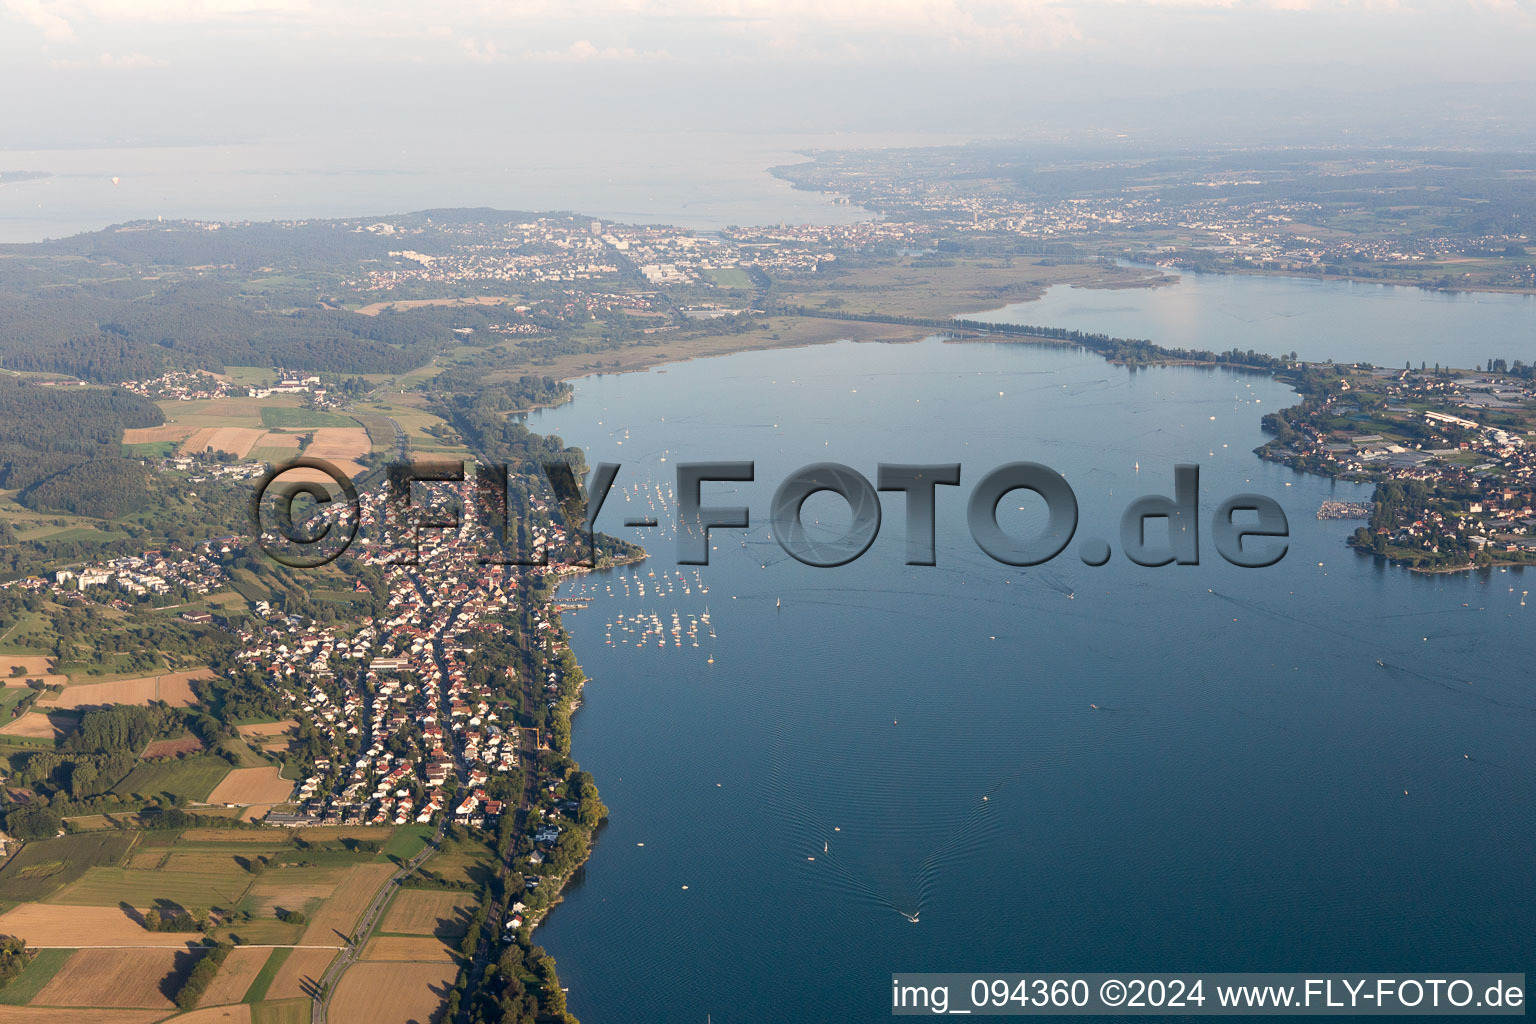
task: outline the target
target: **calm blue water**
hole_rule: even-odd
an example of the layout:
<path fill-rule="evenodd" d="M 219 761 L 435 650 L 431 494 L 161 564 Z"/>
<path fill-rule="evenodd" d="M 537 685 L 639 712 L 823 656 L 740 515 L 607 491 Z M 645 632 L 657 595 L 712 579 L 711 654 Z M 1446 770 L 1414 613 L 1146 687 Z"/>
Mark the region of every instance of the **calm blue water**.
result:
<path fill-rule="evenodd" d="M 1168 346 L 1224 351 L 1234 347 L 1279 355 L 1293 351 L 1310 360 L 1365 361 L 1392 367 L 1423 362 L 1468 367 L 1495 358 L 1536 362 L 1536 295 L 1439 292 L 1399 286 L 1272 277 L 1185 273 L 1176 285 L 1149 289 L 1089 289 L 1058 285 L 1038 300 L 1010 305 L 985 316 L 998 321 L 1063 327 L 1150 340 Z"/>
<path fill-rule="evenodd" d="M 624 463 L 599 526 L 646 543 L 654 558 L 638 567 L 585 577 L 563 592 L 593 602 L 566 619 L 591 682 L 573 734 L 576 757 L 595 774 L 613 814 L 581 882 L 536 937 L 558 958 L 573 1010 L 587 1022 L 885 1020 L 891 972 L 927 970 L 1526 970 L 1531 962 L 1536 882 L 1530 870 L 1536 725 L 1533 619 L 1519 572 L 1420 578 L 1354 555 L 1342 543 L 1357 523 L 1316 521 L 1320 501 L 1368 493 L 1259 462 L 1260 414 L 1288 402 L 1289 391 L 1267 380 L 1191 368 L 1130 371 L 1071 350 L 930 342 L 903 346 L 851 343 L 692 362 L 642 374 L 581 380 L 574 403 L 536 415 L 530 425 L 587 447 L 589 459 Z M 1237 570 L 1205 541 L 1199 567 L 1084 566 L 1070 549 L 1049 565 L 1023 571 L 983 557 L 963 527 L 969 488 L 990 468 L 1020 458 L 1064 472 L 1083 510 L 1078 536 L 1109 536 L 1132 497 L 1171 490 L 1175 462 L 1201 464 L 1203 517 L 1230 493 L 1257 490 L 1285 506 L 1293 536 L 1289 555 L 1271 570 Z M 902 500 L 887 496 L 881 537 L 858 562 L 814 570 L 788 559 L 762 528 L 718 532 L 707 569 L 677 567 L 667 498 L 677 460 L 755 459 L 756 483 L 712 485 L 707 501 L 749 505 L 761 525 L 773 490 L 790 470 L 814 461 L 843 461 L 873 478 L 877 462 L 961 461 L 962 487 L 939 489 L 937 567 L 904 567 Z M 660 620 L 669 644 L 638 647 L 640 614 Z M 648 532 L 619 525 L 655 503 L 664 526 Z M 707 606 L 717 636 L 692 647 L 687 631 Z M 1031 501 L 1002 503 L 1015 528 L 1037 521 Z M 812 499 L 807 514 L 833 520 L 836 500 Z M 670 643 L 675 610 L 684 642 Z"/>

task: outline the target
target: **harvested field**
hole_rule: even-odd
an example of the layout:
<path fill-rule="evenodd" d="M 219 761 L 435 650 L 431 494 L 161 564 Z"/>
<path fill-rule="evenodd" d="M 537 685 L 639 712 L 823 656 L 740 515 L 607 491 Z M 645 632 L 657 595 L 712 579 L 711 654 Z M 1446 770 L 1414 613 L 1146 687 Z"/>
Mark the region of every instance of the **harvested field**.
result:
<path fill-rule="evenodd" d="M 347 970 L 338 982 L 328 1018 L 338 1024 L 434 1024 L 438 1021 L 457 974 L 457 966 L 445 964 L 359 963 Z"/>
<path fill-rule="evenodd" d="M 179 738 L 154 741 L 147 746 L 140 756 L 145 759 L 151 759 L 173 757 L 183 754 L 196 752 L 204 749 L 204 745 L 201 739 L 191 734 L 185 734 Z"/>
<path fill-rule="evenodd" d="M 232 950 L 200 1001 L 203 1006 L 217 1006 L 221 1004 L 240 1003 L 269 957 L 270 950 L 263 948 L 238 947 Z"/>
<path fill-rule="evenodd" d="M 209 450 L 228 452 L 238 458 L 244 459 L 266 431 L 259 428 L 224 426 L 220 427 L 201 427 L 193 431 L 181 442 L 180 453 L 184 455 L 193 455 Z"/>
<path fill-rule="evenodd" d="M 180 834 L 180 843 L 214 843 L 253 844 L 277 848 L 285 845 L 286 835 L 281 833 L 276 834 L 216 828 L 191 828 Z"/>
<path fill-rule="evenodd" d="M 381 935 L 369 940 L 360 959 L 367 961 L 415 962 L 457 962 L 454 954 L 441 939 L 429 937 L 414 937 Z"/>
<path fill-rule="evenodd" d="M 46 685 L 67 685 L 70 679 L 65 675 L 53 672 L 53 658 L 46 656 L 18 655 L 0 655 L 0 684 L 7 686 L 25 686 L 27 679 L 41 678 Z M 17 666 L 25 670 L 23 675 L 17 676 L 13 674 Z"/>
<path fill-rule="evenodd" d="M 333 949 L 317 949 L 295 948 L 277 973 L 266 994 L 267 999 L 279 999 L 311 996 L 318 986 L 320 979 L 337 952 Z"/>
<path fill-rule="evenodd" d="M 165 424 L 160 426 L 144 428 L 125 428 L 122 443 L 126 445 L 146 443 L 156 443 L 170 441 L 179 441 L 191 434 L 196 428 L 189 424 Z"/>
<path fill-rule="evenodd" d="M 425 890 L 404 889 L 399 892 L 383 919 L 382 932 L 435 936 L 439 938 L 456 938 L 463 935 L 477 903 L 473 894 Z"/>
<path fill-rule="evenodd" d="M 258 399 L 225 397 L 227 398 L 193 400 L 188 402 L 173 400 L 157 402 L 166 414 L 168 424 L 190 424 L 197 427 L 226 425 L 230 424 L 256 426 L 261 425 L 261 410 L 264 403 Z"/>
<path fill-rule="evenodd" d="M 313 440 L 301 453 L 308 457 L 323 459 L 333 463 L 347 476 L 356 477 L 363 468 L 354 460 L 370 452 L 372 446 L 365 429 L 361 427 L 322 427 L 313 429 Z M 317 471 L 309 471 L 319 480 L 328 479 Z M 293 477 L 296 481 L 305 478 L 301 472 L 296 472 Z"/>
<path fill-rule="evenodd" d="M 190 706 L 198 702 L 191 684 L 194 680 L 211 678 L 213 674 L 207 667 L 193 670 L 118 680 L 110 682 L 69 685 L 58 696 L 44 696 L 38 700 L 38 707 L 73 709 L 88 706 L 123 704 L 143 705 L 155 699 L 176 707 Z"/>
<path fill-rule="evenodd" d="M 251 1011 L 253 1024 L 310 1024 L 312 1013 L 312 1001 L 308 998 L 271 1001 L 265 1000 L 252 1006 Z"/>
<path fill-rule="evenodd" d="M 51 715 L 34 712 L 28 712 L 0 728 L 0 734 L 20 737 L 59 740 L 78 729 L 78 719 L 72 716 L 62 715 Z"/>
<path fill-rule="evenodd" d="M 287 719 L 281 721 L 249 724 L 237 726 L 237 733 L 248 741 L 282 735 L 291 729 L 296 729 L 298 724 L 294 719 Z"/>
<path fill-rule="evenodd" d="M 32 947 L 78 948 L 84 946 L 127 946 L 181 948 L 200 936 L 188 933 L 153 933 L 145 931 L 139 922 L 116 906 L 77 906 L 28 903 L 20 905 L 0 916 L 0 934 L 22 935 Z"/>
<path fill-rule="evenodd" d="M 224 1005 L 211 1004 L 206 993 L 201 1001 L 210 1005 L 173 1018 L 177 1024 L 250 1024 L 252 1017 L 252 1008 L 246 1004 Z"/>
<path fill-rule="evenodd" d="M 304 934 L 303 941 L 310 944 L 331 944 L 343 941 L 349 935 L 374 895 L 394 871 L 394 865 L 387 863 L 364 863 L 349 868 L 347 876 L 332 896 L 313 917 Z"/>
<path fill-rule="evenodd" d="M 7 1006 L 0 1010 L 0 1019 L 6 1024 L 149 1024 L 164 1019 L 166 1015 L 163 1010 L 87 1009 L 32 1006 L 21 1007 Z"/>
<path fill-rule="evenodd" d="M 293 783 L 279 777 L 279 767 L 274 765 L 260 768 L 233 769 L 208 796 L 208 803 L 241 805 L 282 802 L 293 792 Z"/>
<path fill-rule="evenodd" d="M 43 1006 L 76 1006 L 141 1008 L 175 1010 L 172 997 L 198 957 L 187 950 L 161 949 L 82 949 L 73 956 L 36 997 L 33 1004 Z"/>

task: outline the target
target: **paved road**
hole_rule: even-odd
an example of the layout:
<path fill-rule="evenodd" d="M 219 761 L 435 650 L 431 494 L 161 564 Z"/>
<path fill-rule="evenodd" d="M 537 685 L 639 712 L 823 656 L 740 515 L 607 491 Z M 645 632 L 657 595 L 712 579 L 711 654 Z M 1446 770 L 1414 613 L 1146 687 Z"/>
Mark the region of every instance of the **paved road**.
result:
<path fill-rule="evenodd" d="M 437 831 L 418 855 L 394 873 L 375 895 L 354 931 L 354 936 L 360 940 L 358 944 L 350 943 L 342 948 L 341 955 L 334 960 L 320 979 L 318 990 L 313 999 L 312 1024 L 325 1024 L 329 1001 L 342 972 L 355 961 L 362 941 L 366 940 L 399 882 L 417 868 L 439 847 L 447 822 L 446 816 Z"/>

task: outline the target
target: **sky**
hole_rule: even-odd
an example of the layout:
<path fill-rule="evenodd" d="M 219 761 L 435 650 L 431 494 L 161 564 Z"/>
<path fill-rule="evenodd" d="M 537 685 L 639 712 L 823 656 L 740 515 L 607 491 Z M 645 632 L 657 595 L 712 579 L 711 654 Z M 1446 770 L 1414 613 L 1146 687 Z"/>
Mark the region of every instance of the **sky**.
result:
<path fill-rule="evenodd" d="M 512 122 L 543 130 L 563 124 L 636 130 L 829 131 L 945 131 L 1058 135 L 1080 125 L 1249 135 L 1300 120 L 1328 132 L 1414 130 L 1526 135 L 1536 83 L 1536 0 L 676 0 L 468 0 L 431 4 L 403 0 L 0 0 L 0 85 L 12 99 L 0 112 L 0 149 L 250 141 L 281 133 L 326 131 L 382 120 L 451 124 L 459 131 Z"/>

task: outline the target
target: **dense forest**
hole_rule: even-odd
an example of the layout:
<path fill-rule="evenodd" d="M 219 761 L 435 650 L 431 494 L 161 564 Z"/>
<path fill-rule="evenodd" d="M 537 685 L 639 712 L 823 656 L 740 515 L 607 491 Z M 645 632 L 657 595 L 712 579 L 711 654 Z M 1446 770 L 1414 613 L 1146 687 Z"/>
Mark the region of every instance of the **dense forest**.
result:
<path fill-rule="evenodd" d="M 422 365 L 455 338 L 442 312 L 423 310 L 366 317 L 333 308 L 267 309 L 261 303 L 239 300 L 231 285 L 217 281 L 195 281 L 166 286 L 126 283 L 90 288 L 66 285 L 7 297 L 1 281 L 0 330 L 0 364 L 14 370 L 61 373 L 101 382 L 151 378 L 173 368 L 219 371 L 230 365 L 259 365 L 347 374 L 404 372 Z"/>
<path fill-rule="evenodd" d="M 341 374 L 402 373 L 426 364 L 437 351 L 456 342 L 454 327 L 483 325 L 484 314 L 471 309 L 427 308 L 362 317 L 339 306 L 350 293 L 345 281 L 367 268 L 396 262 L 391 254 L 403 248 L 441 254 L 466 235 L 536 215 L 484 210 L 457 210 L 390 216 L 390 232 L 374 232 L 366 219 L 208 225 L 195 222 L 133 223 L 59 240 L 27 245 L 0 245 L 0 365 L 13 370 L 66 374 L 98 382 L 151 378 L 173 368 L 221 371 L 226 367 L 256 365 Z"/>
<path fill-rule="evenodd" d="M 148 499 L 147 476 L 142 464 L 122 457 L 120 442 L 124 428 L 157 426 L 165 421 L 159 408 L 147 399 L 114 389 L 43 386 L 0 377 L 0 487 L 18 490 L 17 501 L 30 508 L 59 510 L 102 518 L 112 518 L 142 508 Z"/>

